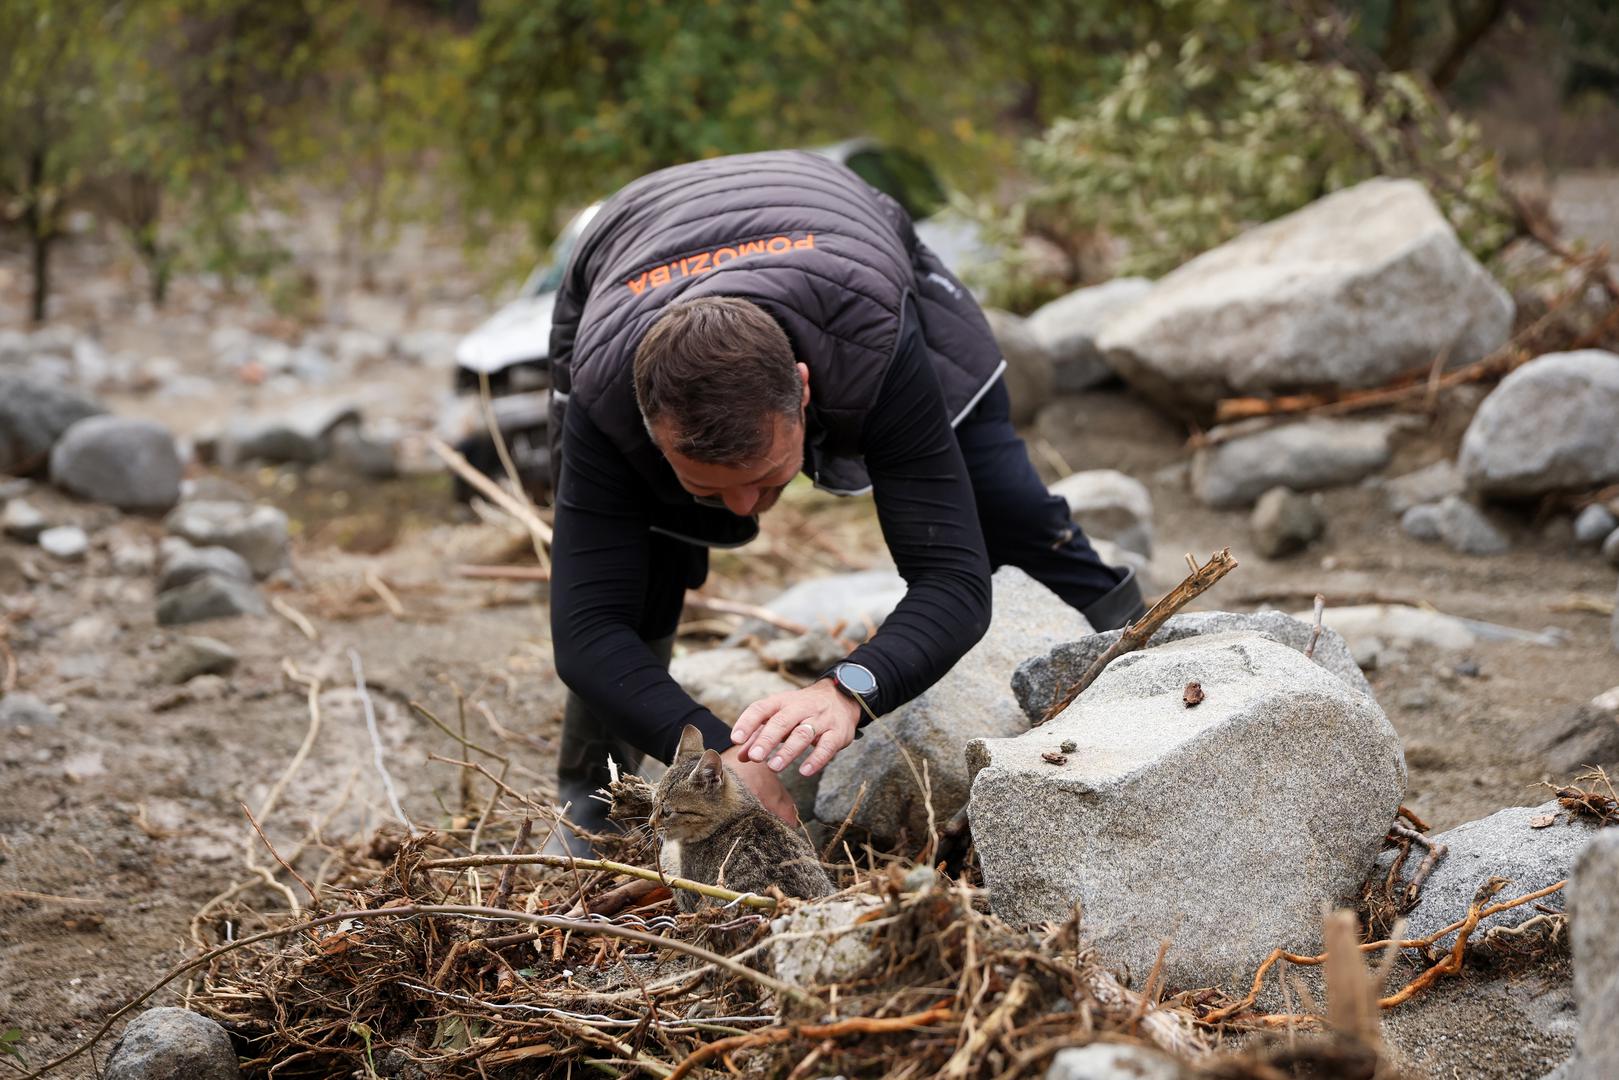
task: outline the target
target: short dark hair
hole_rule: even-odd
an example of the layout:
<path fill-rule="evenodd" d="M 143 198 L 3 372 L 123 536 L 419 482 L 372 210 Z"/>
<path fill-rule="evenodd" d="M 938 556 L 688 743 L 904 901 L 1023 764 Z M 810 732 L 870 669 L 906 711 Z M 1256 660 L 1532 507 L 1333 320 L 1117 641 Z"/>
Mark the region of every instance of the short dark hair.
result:
<path fill-rule="evenodd" d="M 772 438 L 771 414 L 797 416 L 802 400 L 802 385 L 787 335 L 769 314 L 756 305 L 740 298 L 715 296 L 670 304 L 655 320 L 636 348 L 633 373 L 637 401 L 647 427 L 665 418 L 673 426 L 674 449 L 686 457 L 709 464 L 740 467 L 758 459 L 769 449 Z"/>

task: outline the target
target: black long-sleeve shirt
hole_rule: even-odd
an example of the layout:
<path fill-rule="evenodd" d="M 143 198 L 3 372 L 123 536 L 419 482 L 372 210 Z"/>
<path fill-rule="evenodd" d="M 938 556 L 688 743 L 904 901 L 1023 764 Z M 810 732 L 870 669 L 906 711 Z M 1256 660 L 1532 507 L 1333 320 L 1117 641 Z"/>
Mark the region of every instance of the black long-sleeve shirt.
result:
<path fill-rule="evenodd" d="M 862 448 L 883 535 L 908 591 L 871 640 L 858 647 L 849 658 L 870 668 L 879 683 L 874 712 L 884 713 L 910 700 L 942 677 L 985 632 L 991 609 L 989 564 L 967 471 L 917 324 L 908 317 L 898 349 L 862 431 Z M 651 512 L 655 498 L 649 485 L 580 409 L 568 409 L 562 439 L 562 470 L 556 501 L 551 598 L 555 657 L 559 676 L 632 745 L 665 761 L 671 759 L 684 724 L 696 724 L 712 749 L 730 748 L 729 726 L 681 690 L 636 633 L 648 585 Z M 814 438 L 813 376 L 807 438 Z"/>

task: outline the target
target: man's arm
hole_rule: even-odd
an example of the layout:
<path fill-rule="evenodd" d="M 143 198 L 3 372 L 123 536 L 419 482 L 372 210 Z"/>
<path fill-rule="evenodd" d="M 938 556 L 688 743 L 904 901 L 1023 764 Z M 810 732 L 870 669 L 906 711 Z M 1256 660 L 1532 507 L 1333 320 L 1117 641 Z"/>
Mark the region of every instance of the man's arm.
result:
<path fill-rule="evenodd" d="M 865 463 L 873 483 L 875 501 L 884 538 L 909 589 L 870 641 L 857 648 L 848 658 L 871 669 L 879 683 L 874 713 L 890 712 L 938 681 L 984 635 L 991 610 L 990 569 L 969 477 L 917 322 L 908 309 L 903 336 L 864 431 Z M 853 739 L 857 724 L 869 719 L 824 681 L 794 695 L 777 695 L 745 709 L 733 733 L 747 758 L 783 768 L 813 742 L 816 748 L 800 769 L 806 776 L 820 770 Z M 845 704 L 836 710 L 823 703 L 841 699 Z"/>
<path fill-rule="evenodd" d="M 648 506 L 653 494 L 614 446 L 577 407 L 566 409 L 562 455 L 563 466 L 556 501 L 551 590 L 551 623 L 556 666 L 559 677 L 614 729 L 614 733 L 644 752 L 667 762 L 672 758 L 683 726 L 690 723 L 702 730 L 707 745 L 718 750 L 732 746 L 727 725 L 684 693 L 638 635 L 648 589 L 650 535 Z"/>

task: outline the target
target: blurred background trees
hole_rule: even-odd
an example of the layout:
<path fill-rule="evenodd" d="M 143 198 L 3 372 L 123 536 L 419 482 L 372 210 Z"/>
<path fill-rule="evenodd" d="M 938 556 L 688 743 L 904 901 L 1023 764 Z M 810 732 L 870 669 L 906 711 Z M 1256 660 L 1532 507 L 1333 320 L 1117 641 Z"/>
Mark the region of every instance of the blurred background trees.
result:
<path fill-rule="evenodd" d="M 1611 163 L 1619 148 L 1594 133 L 1611 132 L 1619 109 L 1619 0 L 1155 0 L 1042 0 L 997 6 L 934 0 L 9 0 L 0 5 L 0 217 L 7 240 L 30 250 L 36 315 L 45 312 L 51 252 L 73 212 L 86 211 L 124 235 L 150 301 L 160 305 L 175 274 L 210 272 L 228 281 L 272 274 L 282 254 L 263 211 L 315 194 L 340 200 L 343 259 L 364 282 L 372 255 L 409 219 L 457 220 L 474 240 L 517 226 L 542 247 L 574 210 L 643 172 L 696 157 L 869 135 L 919 154 L 943 173 L 965 208 L 1004 236 L 1010 255 L 983 279 L 997 301 L 1025 308 L 1047 295 L 1119 271 L 1158 273 L 1246 227 L 1376 173 L 1422 177 L 1477 252 L 1489 256 L 1515 229 L 1498 189 L 1502 165 Z"/>

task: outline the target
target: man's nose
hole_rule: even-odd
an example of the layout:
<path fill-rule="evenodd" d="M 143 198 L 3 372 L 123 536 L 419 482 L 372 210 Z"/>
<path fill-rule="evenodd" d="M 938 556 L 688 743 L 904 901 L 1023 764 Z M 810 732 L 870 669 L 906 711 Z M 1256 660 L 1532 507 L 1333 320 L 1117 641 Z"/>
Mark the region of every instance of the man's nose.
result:
<path fill-rule="evenodd" d="M 757 485 L 740 488 L 730 489 L 723 492 L 723 497 L 728 510 L 738 516 L 750 516 L 757 505 L 760 495 L 760 489 Z"/>

